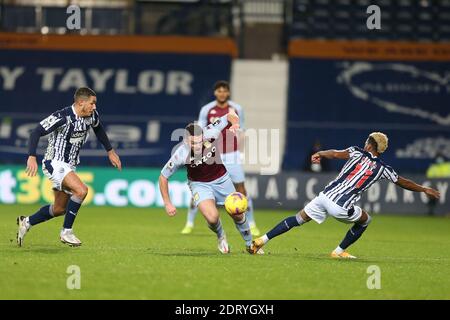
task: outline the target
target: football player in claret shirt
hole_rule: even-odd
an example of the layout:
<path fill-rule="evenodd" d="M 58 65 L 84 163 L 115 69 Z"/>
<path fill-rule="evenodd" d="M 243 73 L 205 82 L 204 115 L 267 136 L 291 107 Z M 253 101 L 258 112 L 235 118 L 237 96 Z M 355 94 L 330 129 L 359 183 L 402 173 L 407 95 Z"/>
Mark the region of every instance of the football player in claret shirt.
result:
<path fill-rule="evenodd" d="M 371 222 L 371 217 L 367 212 L 355 204 L 360 198 L 363 192 L 370 188 L 374 183 L 381 179 L 385 179 L 407 190 L 424 193 L 431 198 L 437 199 L 441 196 L 438 191 L 418 184 L 400 176 L 388 165 L 378 157 L 388 148 L 388 139 L 386 135 L 380 132 L 372 132 L 367 139 L 363 149 L 355 146 L 342 150 L 335 150 L 319 151 L 311 156 L 311 161 L 318 164 L 322 158 L 347 160 L 338 177 L 327 185 L 323 191 L 294 216 L 288 217 L 264 235 L 253 242 L 252 249 L 256 252 L 270 240 L 288 231 L 294 227 L 300 226 L 312 220 L 320 224 L 330 215 L 339 221 L 346 223 L 354 223 L 340 244 L 331 253 L 332 258 L 354 259 L 356 257 L 348 253 L 346 249 L 360 238 Z"/>
<path fill-rule="evenodd" d="M 173 153 L 171 157 L 162 170 L 159 179 L 160 190 L 165 206 L 165 210 L 169 216 L 174 216 L 177 211 L 170 199 L 168 178 L 180 167 L 186 166 L 189 186 L 193 196 L 194 205 L 198 207 L 208 224 L 210 229 L 217 235 L 219 252 L 226 254 L 231 251 L 220 219 L 219 212 L 216 205 L 223 205 L 226 197 L 236 190 L 225 167 L 221 162 L 217 143 L 223 129 L 230 125 L 230 130 L 235 131 L 239 129 L 239 118 L 234 112 L 230 112 L 204 128 L 194 123 L 190 123 L 185 129 L 185 135 L 182 143 Z M 263 253 L 259 250 L 250 250 L 252 238 L 248 221 L 244 213 L 231 216 L 246 245 L 247 251 L 251 253 Z"/>
<path fill-rule="evenodd" d="M 40 122 L 31 134 L 29 141 L 29 151 L 26 171 L 29 176 L 35 176 L 38 169 L 36 154 L 38 143 L 41 136 L 48 135 L 48 144 L 42 164 L 42 170 L 46 177 L 53 183 L 54 197 L 54 204 L 41 207 L 35 214 L 27 217 L 21 216 L 17 218 L 18 229 L 17 236 L 17 242 L 19 246 L 23 246 L 24 238 L 31 227 L 61 215 L 65 215 L 63 227 L 60 233 L 60 241 L 71 246 L 80 246 L 81 242 L 74 234 L 72 228 L 79 209 L 88 192 L 88 188 L 80 179 L 76 173 L 76 167 L 80 161 L 79 154 L 83 144 L 87 141 L 89 132 L 91 128 L 107 152 L 108 158 L 113 166 L 121 170 L 121 160 L 112 147 L 100 120 L 97 110 L 97 99 L 96 94 L 91 88 L 83 87 L 76 90 L 73 104 L 55 112 Z"/>
<path fill-rule="evenodd" d="M 226 168 L 237 191 L 247 196 L 248 202 L 248 210 L 246 213 L 250 228 L 253 236 L 258 236 L 260 232 L 256 225 L 253 212 L 254 210 L 252 198 L 248 196 L 245 186 L 245 175 L 241 161 L 240 145 L 244 143 L 244 111 L 242 107 L 235 102 L 230 100 L 230 87 L 227 81 L 220 80 L 215 83 L 214 88 L 214 92 L 215 100 L 203 106 L 201 109 L 197 124 L 204 128 L 209 124 L 214 123 L 215 120 L 232 111 L 239 116 L 240 131 L 236 133 L 230 132 L 229 125 L 223 129 L 221 138 L 222 142 L 217 146 L 221 149 L 220 156 Z M 194 227 L 194 222 L 197 212 L 197 208 L 192 200 L 187 216 L 187 221 L 185 226 L 181 232 L 183 234 L 188 234 L 192 232 Z"/>

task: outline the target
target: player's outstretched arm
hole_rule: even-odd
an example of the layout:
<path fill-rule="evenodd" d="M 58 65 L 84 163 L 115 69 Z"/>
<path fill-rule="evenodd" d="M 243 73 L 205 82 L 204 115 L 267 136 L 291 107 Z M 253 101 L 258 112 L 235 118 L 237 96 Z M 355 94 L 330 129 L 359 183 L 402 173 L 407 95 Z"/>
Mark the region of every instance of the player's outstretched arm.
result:
<path fill-rule="evenodd" d="M 400 176 L 399 176 L 397 181 L 396 184 L 402 188 L 408 190 L 418 192 L 424 192 L 428 197 L 436 199 L 439 199 L 440 195 L 439 191 L 436 190 L 428 187 L 425 187 L 416 183 L 413 181 Z"/>
<path fill-rule="evenodd" d="M 329 159 L 339 159 L 348 160 L 350 156 L 348 151 L 346 150 L 333 150 L 335 149 L 331 150 L 320 151 L 316 153 L 311 156 L 311 162 L 314 163 L 320 163 L 321 158 L 323 157 Z"/>
<path fill-rule="evenodd" d="M 165 207 L 166 213 L 170 216 L 174 216 L 176 213 L 176 208 L 171 202 L 169 192 L 168 183 L 168 179 L 164 176 L 161 174 L 159 178 L 159 186 Z"/>

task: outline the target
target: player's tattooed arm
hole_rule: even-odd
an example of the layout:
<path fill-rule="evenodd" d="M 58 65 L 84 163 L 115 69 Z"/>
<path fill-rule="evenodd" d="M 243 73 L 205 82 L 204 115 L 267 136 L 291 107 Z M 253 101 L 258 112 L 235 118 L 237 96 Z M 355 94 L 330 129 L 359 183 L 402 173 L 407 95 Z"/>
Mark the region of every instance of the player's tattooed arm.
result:
<path fill-rule="evenodd" d="M 168 179 L 164 176 L 161 174 L 159 178 L 159 186 L 161 194 L 165 207 L 166 213 L 170 216 L 174 216 L 176 213 L 176 208 L 172 203 L 170 199 L 168 183 Z"/>
<path fill-rule="evenodd" d="M 329 159 L 340 159 L 345 160 L 349 159 L 350 156 L 348 151 L 346 150 L 333 150 L 335 149 L 331 150 L 320 151 L 316 153 L 311 156 L 311 162 L 314 163 L 320 163 L 321 158 L 323 157 Z"/>
<path fill-rule="evenodd" d="M 396 184 L 402 188 L 408 190 L 418 192 L 424 192 L 428 197 L 436 199 L 439 199 L 440 195 L 439 191 L 436 190 L 428 187 L 425 187 L 416 183 L 413 181 L 400 176 L 399 176 L 397 181 Z"/>

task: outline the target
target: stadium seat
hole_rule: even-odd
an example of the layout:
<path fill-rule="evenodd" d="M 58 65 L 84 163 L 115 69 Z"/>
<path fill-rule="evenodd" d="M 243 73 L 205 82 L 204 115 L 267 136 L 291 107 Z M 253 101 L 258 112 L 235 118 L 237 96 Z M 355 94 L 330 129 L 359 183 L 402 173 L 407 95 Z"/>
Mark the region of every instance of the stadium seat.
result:
<path fill-rule="evenodd" d="M 2 29 L 6 31 L 28 31 L 32 32 L 37 30 L 36 21 L 36 8 L 31 6 L 24 6 L 4 5 L 3 10 L 3 14 Z"/>
<path fill-rule="evenodd" d="M 127 15 L 123 14 L 126 13 L 122 8 L 92 8 L 92 29 L 97 33 L 106 34 L 104 33 L 113 34 L 120 34 L 127 33 L 128 26 Z"/>

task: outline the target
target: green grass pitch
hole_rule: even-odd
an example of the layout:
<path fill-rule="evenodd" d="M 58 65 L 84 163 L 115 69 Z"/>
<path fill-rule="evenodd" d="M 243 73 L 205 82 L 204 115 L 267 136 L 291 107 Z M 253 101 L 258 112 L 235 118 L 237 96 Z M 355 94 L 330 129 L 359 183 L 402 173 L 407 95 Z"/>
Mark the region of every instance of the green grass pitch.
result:
<path fill-rule="evenodd" d="M 206 226 L 204 219 L 199 215 L 196 221 L 197 227 L 191 235 L 179 234 L 185 222 L 185 210 L 179 210 L 177 217 L 170 218 L 160 209 L 112 208 L 82 208 L 75 224 L 76 235 L 84 242 L 81 248 L 69 248 L 58 241 L 62 218 L 58 218 L 33 228 L 26 238 L 24 248 L 17 248 L 15 241 L 16 228 L 15 221 L 17 215 L 33 213 L 39 206 L 12 206 L 2 205 L 0 209 L 0 299 L 7 299 L 390 299 L 450 299 L 450 218 L 407 217 L 375 215 L 372 223 L 364 235 L 349 251 L 360 258 L 355 261 L 340 261 L 329 259 L 328 254 L 340 241 L 350 227 L 330 219 L 320 226 L 311 222 L 271 241 L 266 247 L 266 256 L 252 256 L 244 252 L 244 244 L 229 217 L 222 211 L 222 219 L 233 252 L 222 256 L 217 249 L 215 236 Z M 292 212 L 261 211 L 255 213 L 259 227 L 265 232 Z M 81 273 L 81 290 L 69 290 L 66 286 L 69 265 L 79 265 Z M 381 272 L 381 289 L 367 289 L 367 267 L 377 265 Z"/>

